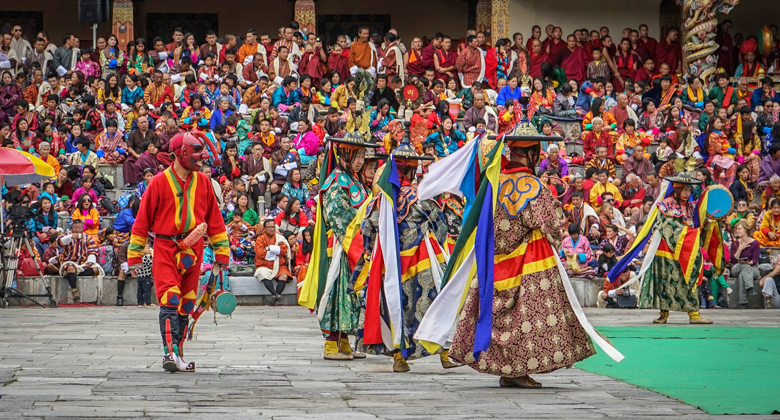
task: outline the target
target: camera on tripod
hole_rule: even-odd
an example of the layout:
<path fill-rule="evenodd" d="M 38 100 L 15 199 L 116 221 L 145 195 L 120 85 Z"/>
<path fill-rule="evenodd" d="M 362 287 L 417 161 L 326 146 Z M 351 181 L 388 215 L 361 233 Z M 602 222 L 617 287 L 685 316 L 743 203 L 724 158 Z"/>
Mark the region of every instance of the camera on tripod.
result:
<path fill-rule="evenodd" d="M 9 209 L 9 217 L 11 224 L 13 233 L 13 237 L 18 238 L 26 236 L 30 236 L 26 225 L 28 221 L 34 217 L 34 212 L 32 208 L 19 204 L 14 204 Z"/>

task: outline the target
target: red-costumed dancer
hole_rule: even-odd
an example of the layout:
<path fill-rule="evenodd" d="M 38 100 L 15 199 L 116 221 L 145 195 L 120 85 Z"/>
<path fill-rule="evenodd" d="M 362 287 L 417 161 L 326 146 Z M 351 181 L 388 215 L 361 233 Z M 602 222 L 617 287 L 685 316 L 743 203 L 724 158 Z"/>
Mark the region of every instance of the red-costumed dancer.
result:
<path fill-rule="evenodd" d="M 133 228 L 128 253 L 128 264 L 133 268 L 141 265 L 143 249 L 151 232 L 155 233 L 154 250 L 155 254 L 152 267 L 157 296 L 160 306 L 159 320 L 164 349 L 163 368 L 170 372 L 195 370 L 195 364 L 183 361 L 183 342 L 187 335 L 189 317 L 196 308 L 196 301 L 204 243 L 202 239 L 193 242 L 186 240 L 187 236 L 204 227 L 215 252 L 216 265 L 220 269 L 229 263 L 229 245 L 225 227 L 209 177 L 197 171 L 204 161 L 209 158 L 209 152 L 204 148 L 208 145 L 216 159 L 218 155 L 211 141 L 200 132 L 178 134 L 171 139 L 170 147 L 176 159 L 169 168 L 155 176 L 146 188 Z M 186 242 L 187 246 L 179 246 Z"/>

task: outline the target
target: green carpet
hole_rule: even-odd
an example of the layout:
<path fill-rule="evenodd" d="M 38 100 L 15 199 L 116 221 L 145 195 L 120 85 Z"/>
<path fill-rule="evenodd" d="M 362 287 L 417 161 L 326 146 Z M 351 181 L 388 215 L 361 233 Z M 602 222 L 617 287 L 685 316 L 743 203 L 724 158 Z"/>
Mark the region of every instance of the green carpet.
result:
<path fill-rule="evenodd" d="M 626 358 L 617 364 L 602 352 L 576 365 L 580 369 L 614 378 L 673 398 L 712 414 L 770 414 L 780 411 L 780 403 L 775 394 L 780 387 L 780 352 L 780 328 L 734 327 L 596 327 L 598 331 L 605 335 Z"/>

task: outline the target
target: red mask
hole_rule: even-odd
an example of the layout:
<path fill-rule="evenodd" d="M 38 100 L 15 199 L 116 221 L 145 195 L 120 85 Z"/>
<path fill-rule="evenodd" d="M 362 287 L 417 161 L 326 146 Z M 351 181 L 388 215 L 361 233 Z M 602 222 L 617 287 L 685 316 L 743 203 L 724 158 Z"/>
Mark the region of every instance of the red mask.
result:
<path fill-rule="evenodd" d="M 202 132 L 195 131 L 195 132 L 177 134 L 171 140 L 170 147 L 180 164 L 186 169 L 190 171 L 197 171 L 200 167 L 200 162 L 210 159 L 209 153 L 204 147 L 209 146 L 214 157 L 214 165 L 218 167 L 221 163 L 218 156 L 219 156 L 211 140 Z"/>

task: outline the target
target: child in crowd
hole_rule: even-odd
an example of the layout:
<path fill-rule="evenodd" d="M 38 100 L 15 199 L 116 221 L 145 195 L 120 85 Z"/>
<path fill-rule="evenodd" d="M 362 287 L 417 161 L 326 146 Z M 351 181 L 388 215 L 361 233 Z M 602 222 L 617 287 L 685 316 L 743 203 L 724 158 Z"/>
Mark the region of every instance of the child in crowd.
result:
<path fill-rule="evenodd" d="M 136 269 L 134 275 L 137 279 L 137 301 L 139 307 L 155 307 L 156 305 L 152 303 L 151 296 L 153 287 L 152 272 L 153 251 L 148 242 L 143 251 L 142 264 L 140 268 Z"/>

